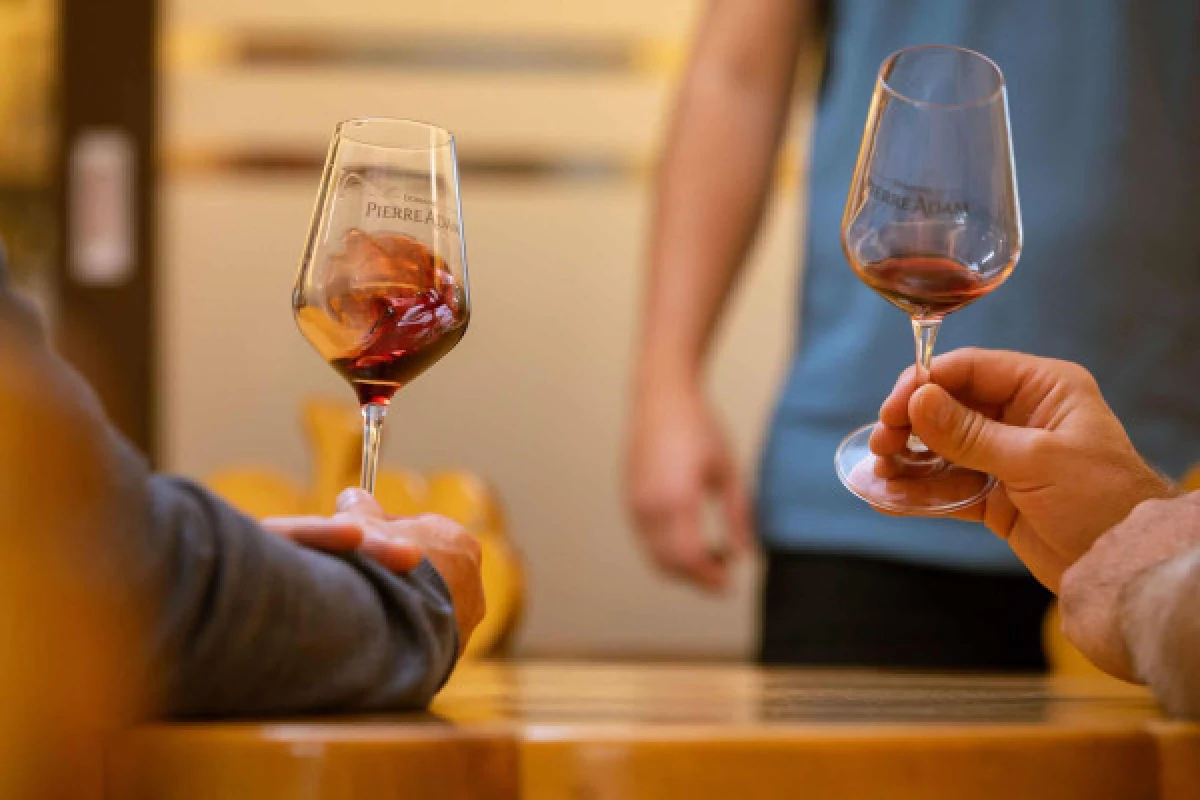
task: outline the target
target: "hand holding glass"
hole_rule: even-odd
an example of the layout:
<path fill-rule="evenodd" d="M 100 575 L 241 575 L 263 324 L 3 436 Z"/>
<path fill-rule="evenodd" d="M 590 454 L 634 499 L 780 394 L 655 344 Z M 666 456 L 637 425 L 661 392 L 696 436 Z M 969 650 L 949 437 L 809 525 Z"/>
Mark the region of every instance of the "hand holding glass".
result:
<path fill-rule="evenodd" d="M 996 289 L 1009 276 L 1021 252 L 1021 222 L 1009 132 L 1007 101 L 1003 75 L 992 61 L 973 51 L 947 46 L 921 46 L 900 51 L 884 61 L 879 74 L 842 223 L 842 245 L 848 261 L 862 281 L 910 316 L 915 339 L 918 381 L 926 381 L 935 339 L 944 317 Z M 916 437 L 910 437 L 907 453 L 882 461 L 869 451 L 872 424 L 851 433 L 839 447 L 834 461 L 839 477 L 848 489 L 872 505 L 892 513 L 926 515 L 948 514 L 979 502 L 994 485 L 994 478 L 950 463 L 930 452 Z"/>

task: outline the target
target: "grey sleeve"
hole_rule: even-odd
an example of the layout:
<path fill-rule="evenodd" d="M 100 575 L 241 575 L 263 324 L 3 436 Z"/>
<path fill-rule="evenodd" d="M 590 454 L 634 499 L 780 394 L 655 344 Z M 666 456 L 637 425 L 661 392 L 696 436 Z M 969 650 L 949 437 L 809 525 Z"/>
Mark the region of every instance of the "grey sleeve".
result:
<path fill-rule="evenodd" d="M 448 590 L 428 560 L 406 576 L 396 576 L 367 559 L 356 556 L 341 558 L 307 550 L 266 533 L 262 528 L 198 486 L 182 479 L 149 476 L 150 533 L 140 554 L 145 572 L 163 583 L 151 652 L 167 669 L 166 701 L 170 713 L 216 715 L 424 708 L 446 679 L 457 654 L 457 629 Z"/>
<path fill-rule="evenodd" d="M 458 635 L 449 591 L 429 561 L 405 576 L 397 576 L 362 557 L 339 558 L 305 549 L 274 536 L 202 488 L 185 480 L 151 474 L 140 456 L 112 429 L 88 384 L 47 347 L 35 316 L 21 299 L 7 290 L 0 270 L 0 334 L 36 356 L 46 366 L 47 390 L 67 399 L 108 437 L 105 453 L 113 513 L 96 510 L 96 548 L 145 607 L 149 630 L 147 654 L 154 676 L 164 681 L 163 706 L 171 714 L 216 715 L 415 709 L 424 707 L 447 678 L 457 655 Z"/>

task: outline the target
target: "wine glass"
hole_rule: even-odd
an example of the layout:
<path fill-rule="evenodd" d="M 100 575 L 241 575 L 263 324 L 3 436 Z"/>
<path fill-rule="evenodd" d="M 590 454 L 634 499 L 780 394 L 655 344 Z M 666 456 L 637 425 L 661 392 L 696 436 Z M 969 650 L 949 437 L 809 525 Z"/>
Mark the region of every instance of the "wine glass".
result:
<path fill-rule="evenodd" d="M 380 117 L 346 120 L 336 127 L 327 158 L 293 296 L 293 309 L 299 329 L 318 353 L 354 387 L 362 409 L 364 428 L 361 486 L 373 493 L 384 418 L 393 395 L 449 352 L 466 333 L 470 308 L 454 137 L 442 128 L 419 122 Z"/>
<path fill-rule="evenodd" d="M 994 62 L 979 53 L 952 46 L 919 46 L 898 51 L 884 61 L 879 72 L 842 223 L 842 245 L 848 261 L 862 281 L 910 316 L 915 339 L 918 382 L 927 382 L 935 339 L 944 317 L 996 289 L 1011 273 L 1022 247 L 1022 231 L 1009 128 L 1004 76 Z M 895 514 L 945 515 L 978 502 L 995 484 L 993 477 L 944 461 L 911 435 L 905 452 L 884 461 L 870 452 L 869 439 L 874 426 L 867 425 L 851 433 L 836 450 L 835 465 L 840 479 L 850 491 L 874 506 Z"/>

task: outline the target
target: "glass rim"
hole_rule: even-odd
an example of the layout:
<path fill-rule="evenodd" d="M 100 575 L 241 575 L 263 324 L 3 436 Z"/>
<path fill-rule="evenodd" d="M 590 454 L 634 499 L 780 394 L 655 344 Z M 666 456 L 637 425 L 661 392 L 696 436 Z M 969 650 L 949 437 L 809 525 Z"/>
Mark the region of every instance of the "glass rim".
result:
<path fill-rule="evenodd" d="M 455 137 L 449 130 L 438 125 L 418 120 L 404 118 L 381 116 L 363 116 L 340 121 L 335 128 L 335 137 L 364 146 L 392 150 L 401 150 L 414 152 L 431 151 L 454 145 Z M 427 131 L 435 141 L 425 145 L 381 143 L 368 137 L 356 136 L 351 130 L 355 126 L 370 126 L 394 131 L 406 129 L 411 131 L 422 130 Z"/>
<path fill-rule="evenodd" d="M 976 108 L 992 104 L 1002 97 L 1006 89 L 1006 82 L 1002 71 L 993 59 L 979 52 L 962 46 L 939 44 L 927 44 L 907 47 L 896 51 L 883 60 L 879 70 L 877 80 L 881 88 L 890 96 L 919 108 L 943 110 L 956 110 Z M 910 97 L 896 89 L 889 82 L 887 76 L 889 69 L 903 56 L 919 50 L 938 50 L 953 51 L 971 56 L 983 62 L 992 71 L 997 83 L 996 88 L 990 93 L 978 99 L 960 103 L 942 103 L 920 100 Z"/>

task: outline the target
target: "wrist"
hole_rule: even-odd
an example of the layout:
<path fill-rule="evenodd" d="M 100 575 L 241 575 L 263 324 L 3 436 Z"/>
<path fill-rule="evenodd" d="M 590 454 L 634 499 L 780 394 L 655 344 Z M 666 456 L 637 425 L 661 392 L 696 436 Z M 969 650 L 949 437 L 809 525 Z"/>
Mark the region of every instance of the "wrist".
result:
<path fill-rule="evenodd" d="M 1171 639 L 1178 634 L 1177 616 L 1191 584 L 1195 583 L 1200 572 L 1200 549 L 1194 549 L 1186 553 L 1148 567 L 1129 580 L 1121 591 L 1118 607 L 1120 629 L 1133 672 L 1140 681 L 1149 684 L 1169 708 L 1177 705 L 1174 695 L 1177 681 L 1173 680 L 1169 651 L 1176 643 Z"/>
<path fill-rule="evenodd" d="M 639 396 L 666 394 L 674 395 L 699 393 L 702 388 L 702 369 L 698 359 L 651 351 L 642 354 L 638 361 L 635 374 L 635 390 Z"/>
<path fill-rule="evenodd" d="M 1129 510 L 1131 511 L 1144 501 L 1172 499 L 1183 493 L 1172 480 L 1143 462 L 1140 474 L 1132 483 L 1130 494 Z"/>

